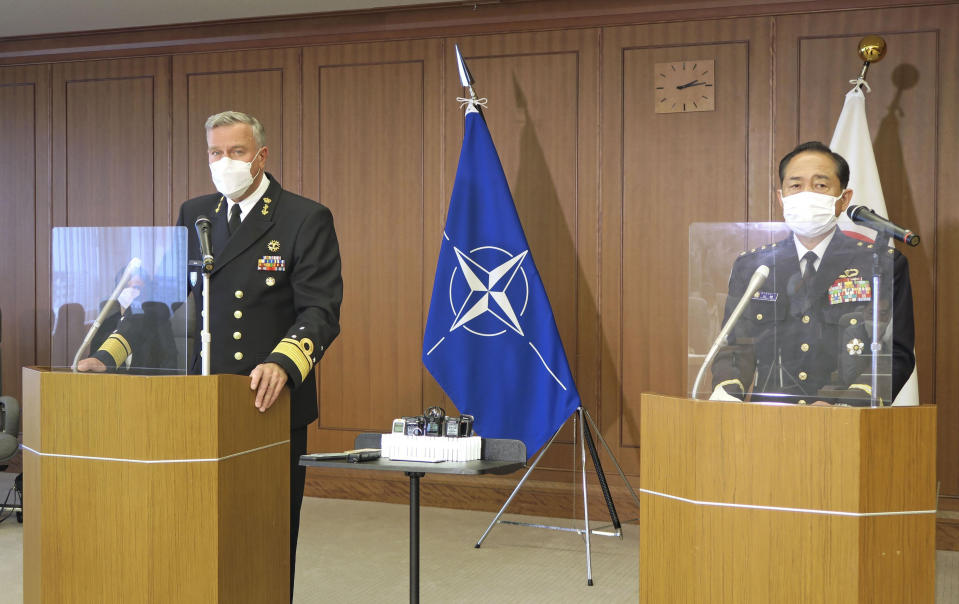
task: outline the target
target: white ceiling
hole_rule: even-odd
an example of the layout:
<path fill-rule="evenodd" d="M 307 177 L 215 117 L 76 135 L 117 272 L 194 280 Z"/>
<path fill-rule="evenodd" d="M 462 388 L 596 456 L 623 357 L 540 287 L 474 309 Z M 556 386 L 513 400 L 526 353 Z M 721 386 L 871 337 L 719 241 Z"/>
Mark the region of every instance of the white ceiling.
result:
<path fill-rule="evenodd" d="M 433 3 L 437 0 L 168 0 L 0 0 L 0 38 L 16 36 L 174 24 L 271 16 L 355 10 Z"/>

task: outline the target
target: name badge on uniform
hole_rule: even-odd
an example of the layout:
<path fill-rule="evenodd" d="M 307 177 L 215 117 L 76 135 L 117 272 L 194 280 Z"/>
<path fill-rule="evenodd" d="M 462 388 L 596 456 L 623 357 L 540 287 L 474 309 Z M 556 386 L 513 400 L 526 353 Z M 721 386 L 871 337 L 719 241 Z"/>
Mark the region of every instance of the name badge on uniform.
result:
<path fill-rule="evenodd" d="M 753 296 L 753 300 L 760 301 L 766 301 L 775 302 L 778 298 L 778 292 L 769 292 L 757 291 Z"/>
<path fill-rule="evenodd" d="M 257 270 L 262 271 L 285 271 L 285 260 L 280 256 L 264 256 L 258 260 Z"/>
<path fill-rule="evenodd" d="M 848 278 L 844 276 L 837 279 L 828 289 L 829 301 L 830 305 L 851 302 L 868 302 L 872 300 L 871 284 L 867 280 L 855 278 Z"/>

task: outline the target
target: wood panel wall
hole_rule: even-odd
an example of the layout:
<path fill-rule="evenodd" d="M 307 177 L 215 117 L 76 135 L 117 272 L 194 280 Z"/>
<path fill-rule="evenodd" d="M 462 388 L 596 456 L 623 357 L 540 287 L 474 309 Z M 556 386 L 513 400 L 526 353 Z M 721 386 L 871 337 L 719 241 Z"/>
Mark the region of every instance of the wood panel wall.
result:
<path fill-rule="evenodd" d="M 221 28 L 199 26 L 36 39 L 0 40 L 0 164 L 4 169 L 0 239 L 5 260 L 0 300 L 3 310 L 4 391 L 19 395 L 19 367 L 49 360 L 49 228 L 64 225 L 169 225 L 183 200 L 210 191 L 202 121 L 217 110 L 236 109 L 257 115 L 266 127 L 270 152 L 268 170 L 287 188 L 323 202 L 333 210 L 341 246 L 345 288 L 341 335 L 320 365 L 320 419 L 310 430 L 311 450 L 343 449 L 359 432 L 387 430 L 391 419 L 439 402 L 454 410 L 420 362 L 422 338 L 441 232 L 459 154 L 463 117 L 452 45 L 459 43 L 488 105 L 485 113 L 548 293 L 582 398 L 633 483 L 638 472 L 640 393 L 686 394 L 688 231 L 690 222 L 781 220 L 774 196 L 778 159 L 799 141 L 830 138 L 846 91 L 861 65 L 854 49 L 860 36 L 876 32 L 886 38 L 890 54 L 870 69 L 869 121 L 891 216 L 921 233 L 922 246 L 906 251 L 912 266 L 921 398 L 939 408 L 939 471 L 943 494 L 959 497 L 959 371 L 951 343 L 959 340 L 959 262 L 959 204 L 954 203 L 959 125 L 954 108 L 959 100 L 959 6 L 955 2 L 885 8 L 891 1 L 810 3 L 714 2 L 699 8 L 607 1 L 590 4 L 529 2 L 480 8 L 472 20 L 454 7 L 236 24 L 234 37 L 223 39 Z M 654 64 L 702 58 L 716 61 L 716 111 L 661 115 L 653 112 Z M 573 431 L 567 426 L 511 510 L 574 516 L 577 457 Z M 429 478 L 422 496 L 426 504 L 497 510 L 517 478 Z M 406 478 L 310 472 L 307 494 L 400 501 L 406 499 Z"/>

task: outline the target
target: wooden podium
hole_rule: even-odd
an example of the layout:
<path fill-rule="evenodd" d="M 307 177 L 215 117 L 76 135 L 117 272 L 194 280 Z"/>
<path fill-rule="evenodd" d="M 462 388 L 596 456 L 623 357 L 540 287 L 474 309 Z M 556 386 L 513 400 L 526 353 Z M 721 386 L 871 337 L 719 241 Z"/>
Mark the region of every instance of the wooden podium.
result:
<path fill-rule="evenodd" d="M 641 408 L 640 602 L 649 603 L 678 602 L 745 603 L 749 602 L 870 603 L 935 602 L 936 410 L 934 406 L 878 408 L 820 407 L 713 402 L 643 394 Z"/>
<path fill-rule="evenodd" d="M 152 377 L 81 374 L 23 369 L 24 516 L 23 551 L 24 603 L 259 603 L 289 600 L 289 400 L 285 393 L 266 414 L 255 410 L 248 377 L 227 375 Z"/>

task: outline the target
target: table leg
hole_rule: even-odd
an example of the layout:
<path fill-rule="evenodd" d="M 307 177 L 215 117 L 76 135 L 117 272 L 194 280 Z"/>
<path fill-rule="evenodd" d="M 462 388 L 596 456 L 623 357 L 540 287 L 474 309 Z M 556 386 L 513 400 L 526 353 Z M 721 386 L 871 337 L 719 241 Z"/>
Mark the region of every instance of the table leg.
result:
<path fill-rule="evenodd" d="M 419 479 L 426 474 L 422 472 L 405 472 L 410 478 L 410 593 L 410 604 L 419 604 L 419 539 L 420 535 L 419 520 L 420 513 L 419 496 Z"/>

